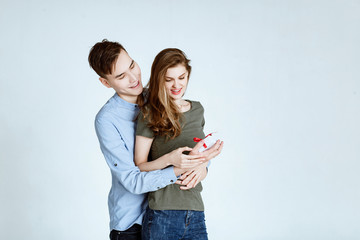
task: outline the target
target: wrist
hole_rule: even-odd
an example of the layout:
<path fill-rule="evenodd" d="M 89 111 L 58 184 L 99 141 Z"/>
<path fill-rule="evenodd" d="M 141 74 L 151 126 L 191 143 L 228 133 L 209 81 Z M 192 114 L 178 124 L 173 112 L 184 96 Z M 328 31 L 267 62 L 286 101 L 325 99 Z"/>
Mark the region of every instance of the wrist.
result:
<path fill-rule="evenodd" d="M 174 167 L 174 172 L 176 176 L 179 176 L 185 172 L 187 171 L 178 167 Z"/>
<path fill-rule="evenodd" d="M 168 153 L 164 155 L 165 159 L 165 165 L 168 166 L 174 165 L 172 161 L 172 158 L 170 153 Z"/>

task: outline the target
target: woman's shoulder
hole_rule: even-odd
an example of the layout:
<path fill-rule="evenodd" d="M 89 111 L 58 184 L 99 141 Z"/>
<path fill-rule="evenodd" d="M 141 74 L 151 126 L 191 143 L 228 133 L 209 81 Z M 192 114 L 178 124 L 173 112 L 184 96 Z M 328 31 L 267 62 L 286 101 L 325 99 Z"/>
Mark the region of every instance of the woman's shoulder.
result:
<path fill-rule="evenodd" d="M 185 101 L 189 101 L 191 104 L 191 109 L 192 111 L 197 110 L 202 110 L 204 109 L 202 105 L 199 101 L 189 100 L 188 99 Z"/>
<path fill-rule="evenodd" d="M 144 105 L 140 110 L 137 117 L 138 121 L 145 122 L 143 123 L 148 124 L 150 115 L 149 112 L 149 110 L 147 105 Z"/>

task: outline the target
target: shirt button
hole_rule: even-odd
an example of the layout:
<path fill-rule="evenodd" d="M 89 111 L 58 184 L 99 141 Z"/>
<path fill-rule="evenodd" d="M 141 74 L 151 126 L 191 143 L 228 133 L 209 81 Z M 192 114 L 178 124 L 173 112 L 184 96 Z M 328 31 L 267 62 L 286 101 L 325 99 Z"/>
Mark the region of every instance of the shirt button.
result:
<path fill-rule="evenodd" d="M 171 180 L 169 181 L 172 183 L 175 181 Z"/>
<path fill-rule="evenodd" d="M 115 166 L 117 166 L 116 162 L 114 165 Z"/>
<path fill-rule="evenodd" d="M 160 189 L 160 187 L 157 187 L 157 189 Z"/>

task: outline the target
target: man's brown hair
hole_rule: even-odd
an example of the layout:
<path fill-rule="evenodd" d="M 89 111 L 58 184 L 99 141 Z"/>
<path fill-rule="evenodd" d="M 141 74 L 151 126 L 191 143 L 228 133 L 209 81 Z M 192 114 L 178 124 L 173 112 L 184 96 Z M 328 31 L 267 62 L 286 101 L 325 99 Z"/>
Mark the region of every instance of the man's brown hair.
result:
<path fill-rule="evenodd" d="M 113 42 L 109 41 L 105 39 L 100 42 L 96 43 L 91 49 L 89 54 L 88 59 L 90 65 L 99 76 L 106 79 L 106 75 L 112 74 L 113 70 L 114 70 L 114 66 L 119 55 L 121 50 L 122 50 L 126 51 L 124 47 L 120 44 L 117 42 Z"/>

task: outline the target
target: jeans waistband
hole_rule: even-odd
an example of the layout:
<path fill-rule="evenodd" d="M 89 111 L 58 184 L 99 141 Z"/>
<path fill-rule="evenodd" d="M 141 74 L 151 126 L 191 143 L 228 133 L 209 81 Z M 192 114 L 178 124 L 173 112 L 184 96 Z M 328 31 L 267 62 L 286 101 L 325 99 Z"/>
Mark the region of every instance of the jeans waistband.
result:
<path fill-rule="evenodd" d="M 135 224 L 128 229 L 124 231 L 120 231 L 114 230 L 110 231 L 116 234 L 119 234 L 129 232 L 136 232 L 141 231 L 141 225 L 137 224 Z"/>

